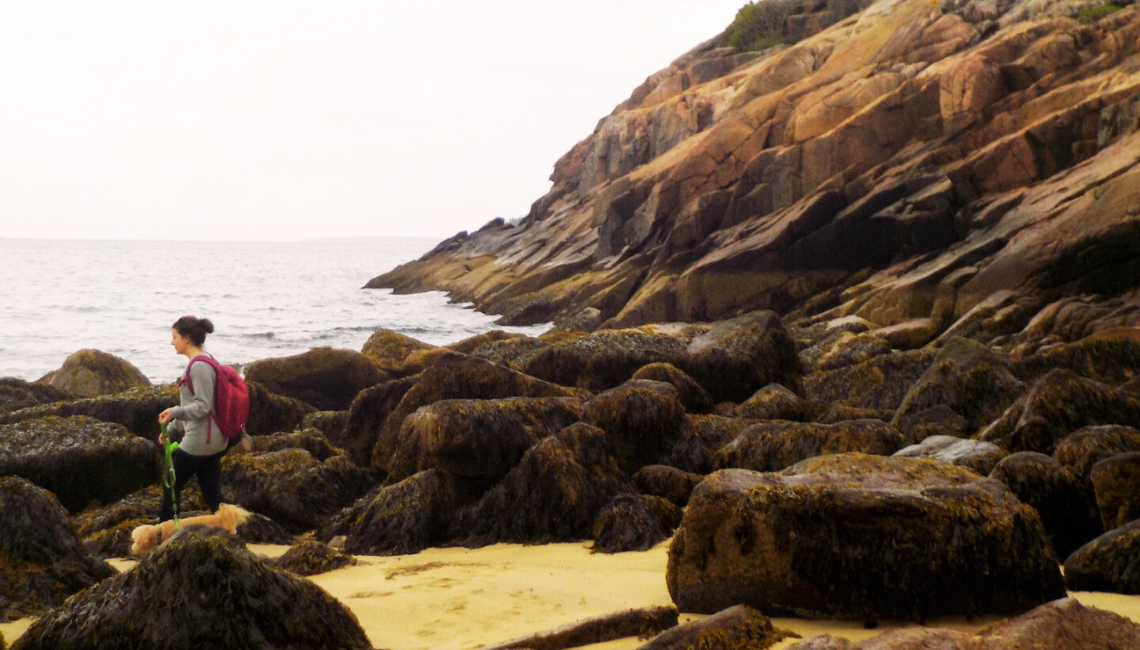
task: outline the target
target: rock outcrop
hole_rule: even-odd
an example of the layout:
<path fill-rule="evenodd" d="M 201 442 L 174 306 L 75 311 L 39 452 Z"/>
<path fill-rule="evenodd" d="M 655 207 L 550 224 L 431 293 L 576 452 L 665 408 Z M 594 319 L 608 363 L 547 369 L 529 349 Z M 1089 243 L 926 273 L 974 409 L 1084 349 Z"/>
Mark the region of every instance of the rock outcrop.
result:
<path fill-rule="evenodd" d="M 348 409 L 358 392 L 392 378 L 367 356 L 356 351 L 327 348 L 318 348 L 293 356 L 259 360 L 248 365 L 245 370 L 246 380 L 261 384 L 272 392 L 299 400 L 320 410 L 337 410 Z"/>
<path fill-rule="evenodd" d="M 41 380 L 53 387 L 79 397 L 95 397 L 117 393 L 136 388 L 143 388 L 151 386 L 150 380 L 130 362 L 105 352 L 93 349 L 85 349 L 74 353 L 68 357 L 60 368 Z"/>

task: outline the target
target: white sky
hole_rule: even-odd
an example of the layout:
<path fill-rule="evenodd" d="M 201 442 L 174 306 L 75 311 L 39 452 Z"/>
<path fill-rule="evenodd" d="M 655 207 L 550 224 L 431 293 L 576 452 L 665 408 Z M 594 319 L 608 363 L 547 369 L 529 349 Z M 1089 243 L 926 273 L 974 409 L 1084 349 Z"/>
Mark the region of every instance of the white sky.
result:
<path fill-rule="evenodd" d="M 296 2 L 281 1 L 31 1 L 0 5 L 0 238 L 287 240 L 317 237 L 423 236 L 441 238 L 477 228 L 495 217 L 520 218 L 548 189 L 553 164 L 650 75 L 725 28 L 746 0 L 439 0 Z"/>

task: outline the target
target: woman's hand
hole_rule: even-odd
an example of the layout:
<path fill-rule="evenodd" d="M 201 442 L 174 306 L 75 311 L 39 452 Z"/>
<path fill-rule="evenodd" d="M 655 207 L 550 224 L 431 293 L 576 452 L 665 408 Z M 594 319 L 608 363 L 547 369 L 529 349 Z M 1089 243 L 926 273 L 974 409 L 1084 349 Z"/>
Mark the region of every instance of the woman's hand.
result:
<path fill-rule="evenodd" d="M 168 408 L 161 412 L 158 417 L 158 421 L 163 424 L 169 423 L 173 419 L 172 409 Z"/>

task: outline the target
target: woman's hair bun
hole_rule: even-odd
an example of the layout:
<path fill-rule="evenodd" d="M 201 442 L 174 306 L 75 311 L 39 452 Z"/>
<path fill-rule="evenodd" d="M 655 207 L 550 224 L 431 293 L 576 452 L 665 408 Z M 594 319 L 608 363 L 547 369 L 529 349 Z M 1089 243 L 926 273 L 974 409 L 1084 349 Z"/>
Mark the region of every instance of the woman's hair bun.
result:
<path fill-rule="evenodd" d="M 200 324 L 203 330 L 207 333 L 213 333 L 215 328 L 211 320 L 206 318 L 200 320 Z"/>

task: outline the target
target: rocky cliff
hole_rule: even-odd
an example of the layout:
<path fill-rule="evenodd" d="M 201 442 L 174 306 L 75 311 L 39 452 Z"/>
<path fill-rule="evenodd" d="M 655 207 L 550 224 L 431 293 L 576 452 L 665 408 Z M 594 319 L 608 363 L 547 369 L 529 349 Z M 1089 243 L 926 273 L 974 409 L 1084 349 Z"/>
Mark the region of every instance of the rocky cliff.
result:
<path fill-rule="evenodd" d="M 883 327 L 906 322 L 931 336 L 972 326 L 998 335 L 1021 331 L 1033 319 L 1041 334 L 1069 325 L 1074 312 L 1098 314 L 1094 329 L 1138 320 L 1140 269 L 1140 8 L 1076 0 L 884 0 L 863 4 L 833 0 L 771 0 L 791 3 L 781 29 L 789 44 L 747 54 L 728 47 L 728 32 L 704 43 L 652 76 L 555 165 L 552 188 L 518 224 L 495 220 L 476 232 L 458 234 L 425 256 L 368 282 L 402 292 L 442 289 L 516 325 L 552 321 L 570 328 L 624 327 L 653 322 L 714 320 L 765 307 L 808 320 L 857 315 Z"/>

